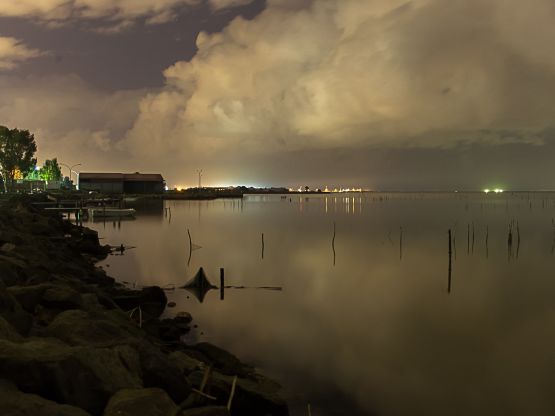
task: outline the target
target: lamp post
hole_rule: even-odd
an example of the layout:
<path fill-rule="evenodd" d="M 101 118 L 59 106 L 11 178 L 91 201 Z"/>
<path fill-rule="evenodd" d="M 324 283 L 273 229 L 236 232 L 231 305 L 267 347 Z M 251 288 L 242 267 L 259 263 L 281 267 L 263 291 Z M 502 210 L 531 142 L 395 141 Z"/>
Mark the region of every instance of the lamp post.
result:
<path fill-rule="evenodd" d="M 72 180 L 72 172 L 74 172 L 73 169 L 75 167 L 83 165 L 81 163 L 75 164 L 71 166 L 68 165 L 64 163 L 59 163 L 59 164 L 68 168 L 69 174 L 69 178 L 71 182 Z M 76 174 L 78 173 L 76 172 L 75 172 Z"/>
<path fill-rule="evenodd" d="M 201 179 L 203 171 L 202 169 L 198 169 L 197 171 L 198 175 L 198 187 L 200 190 L 201 186 Z"/>

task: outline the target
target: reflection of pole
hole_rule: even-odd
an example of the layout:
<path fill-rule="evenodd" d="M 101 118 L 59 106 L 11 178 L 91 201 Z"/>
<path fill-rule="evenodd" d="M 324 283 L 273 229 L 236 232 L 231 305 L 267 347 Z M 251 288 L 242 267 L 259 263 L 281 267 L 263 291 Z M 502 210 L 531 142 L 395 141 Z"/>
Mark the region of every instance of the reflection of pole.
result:
<path fill-rule="evenodd" d="M 202 171 L 203 173 L 202 169 L 198 169 L 197 171 L 198 175 L 198 188 L 201 188 L 201 183 Z"/>

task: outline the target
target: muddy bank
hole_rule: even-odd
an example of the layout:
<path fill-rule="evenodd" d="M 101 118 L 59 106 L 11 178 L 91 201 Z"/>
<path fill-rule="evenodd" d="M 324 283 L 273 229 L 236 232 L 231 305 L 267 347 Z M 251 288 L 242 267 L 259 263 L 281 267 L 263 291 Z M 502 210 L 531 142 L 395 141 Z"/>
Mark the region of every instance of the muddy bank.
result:
<path fill-rule="evenodd" d="M 184 312 L 173 319 L 159 319 L 167 303 L 165 292 L 156 286 L 133 291 L 118 284 L 94 263 L 108 254 L 108 248 L 101 246 L 96 232 L 72 225 L 54 216 L 47 216 L 20 200 L 6 202 L 0 209 L 0 415 L 118 415 L 122 416 L 263 415 L 288 415 L 287 405 L 279 396 L 280 387 L 240 361 L 230 353 L 210 344 L 184 345 L 179 338 L 190 329 L 191 317 Z M 229 398 L 233 389 L 234 394 L 228 411 Z"/>

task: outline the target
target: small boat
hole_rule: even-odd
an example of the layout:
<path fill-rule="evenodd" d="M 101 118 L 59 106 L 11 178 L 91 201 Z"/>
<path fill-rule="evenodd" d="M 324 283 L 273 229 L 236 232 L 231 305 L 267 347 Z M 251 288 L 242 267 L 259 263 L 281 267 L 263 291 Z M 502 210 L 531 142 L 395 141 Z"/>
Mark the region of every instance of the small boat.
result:
<path fill-rule="evenodd" d="M 131 217 L 135 215 L 136 210 L 132 208 L 124 208 L 102 207 L 97 207 L 93 208 L 88 208 L 89 216 L 94 217 Z"/>

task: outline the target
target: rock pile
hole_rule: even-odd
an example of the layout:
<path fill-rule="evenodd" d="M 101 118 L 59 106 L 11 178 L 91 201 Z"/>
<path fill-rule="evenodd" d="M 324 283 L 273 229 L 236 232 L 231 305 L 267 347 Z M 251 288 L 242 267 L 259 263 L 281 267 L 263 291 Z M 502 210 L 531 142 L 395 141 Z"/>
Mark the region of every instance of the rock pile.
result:
<path fill-rule="evenodd" d="M 109 248 L 101 246 L 96 232 L 41 213 L 20 201 L 0 208 L 0 415 L 121 416 L 148 416 L 288 415 L 287 405 L 279 396 L 280 386 L 257 373 L 228 352 L 206 343 L 189 346 L 179 340 L 189 329 L 190 315 L 183 313 L 172 319 L 159 319 L 166 306 L 165 292 L 157 287 L 129 291 L 93 264 L 108 253 Z M 235 394 L 229 411 L 227 405 L 235 376 Z M 140 313 L 129 314 L 140 307 Z"/>

